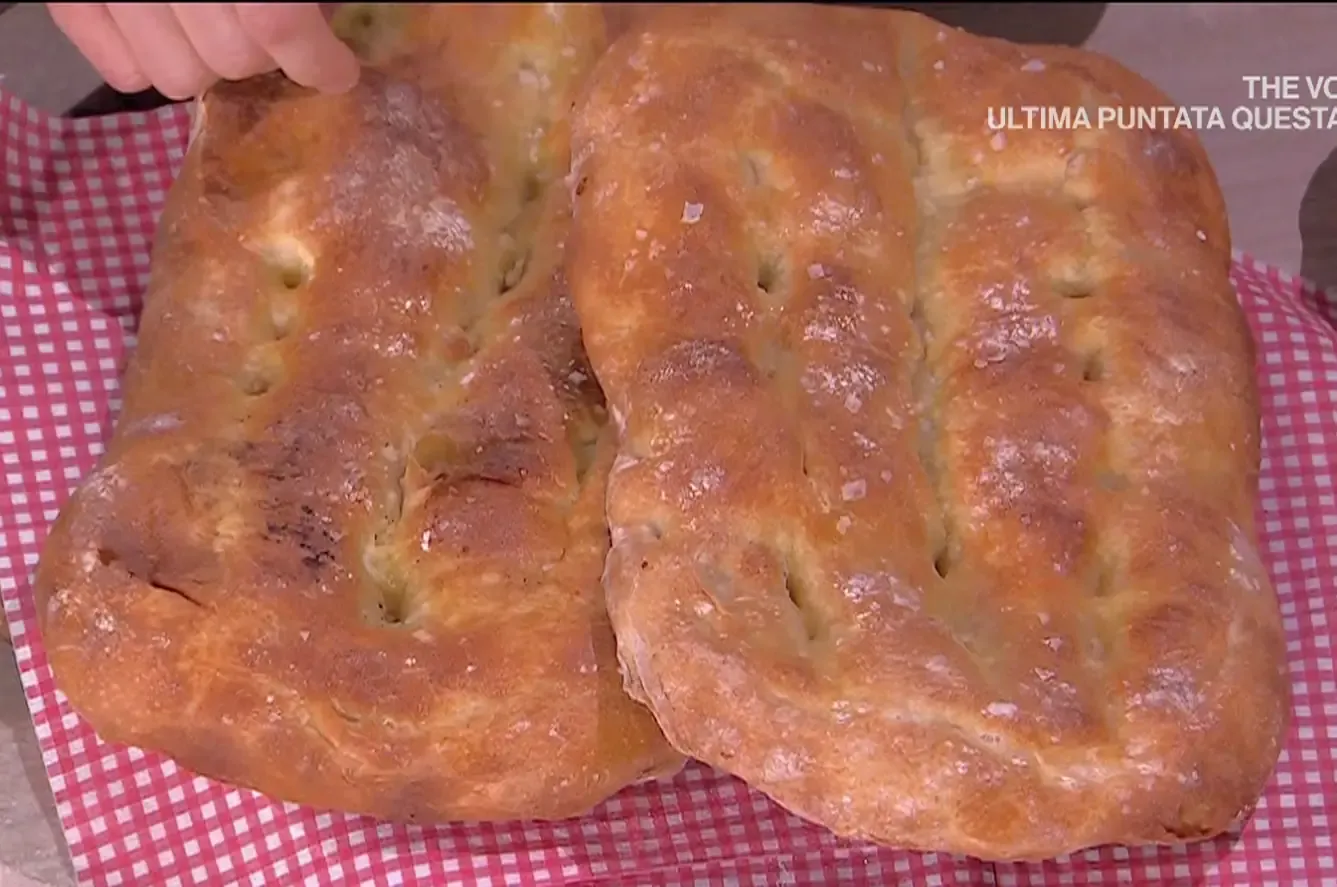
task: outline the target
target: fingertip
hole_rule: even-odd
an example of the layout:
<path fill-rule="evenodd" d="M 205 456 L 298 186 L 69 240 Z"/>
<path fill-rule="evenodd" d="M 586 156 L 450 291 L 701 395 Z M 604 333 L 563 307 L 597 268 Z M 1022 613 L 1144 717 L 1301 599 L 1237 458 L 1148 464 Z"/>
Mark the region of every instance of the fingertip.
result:
<path fill-rule="evenodd" d="M 295 83 L 323 94 L 332 95 L 344 94 L 353 90 L 361 80 L 361 67 L 355 58 L 347 61 L 326 56 L 320 58 L 317 62 L 307 61 L 303 63 L 285 65 L 281 67 L 286 77 Z"/>
<path fill-rule="evenodd" d="M 154 86 L 161 95 L 173 101 L 185 101 L 197 97 L 207 90 L 219 78 L 206 73 L 194 78 L 182 78 L 160 83 L 155 83 Z"/>
<path fill-rule="evenodd" d="M 361 65 L 353 54 L 349 52 L 346 62 L 339 62 L 331 61 L 328 77 L 324 78 L 324 82 L 315 86 L 319 91 L 330 94 L 340 94 L 349 92 L 357 86 L 361 76 Z"/>
<path fill-rule="evenodd" d="M 107 85 L 119 93 L 130 95 L 142 92 L 148 89 L 153 85 L 149 77 L 137 68 L 131 70 L 99 71 Z"/>
<path fill-rule="evenodd" d="M 351 48 L 336 37 L 332 30 L 327 30 L 318 41 L 313 40 L 310 56 L 294 65 L 297 74 L 305 76 L 300 82 L 325 94 L 340 94 L 348 92 L 355 88 L 361 77 L 361 62 Z M 293 78 L 293 71 L 288 75 Z"/>

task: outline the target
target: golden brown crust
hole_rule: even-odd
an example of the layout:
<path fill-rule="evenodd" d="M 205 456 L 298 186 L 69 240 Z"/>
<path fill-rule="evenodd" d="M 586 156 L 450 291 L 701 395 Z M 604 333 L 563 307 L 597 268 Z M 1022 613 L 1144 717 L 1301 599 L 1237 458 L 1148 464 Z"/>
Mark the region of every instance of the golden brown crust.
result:
<path fill-rule="evenodd" d="M 602 500 L 613 448 L 562 276 L 563 241 L 569 226 L 565 113 L 605 40 L 596 8 L 442 6 L 373 10 L 358 37 L 377 66 L 349 96 L 317 97 L 272 76 L 216 89 L 202 101 L 197 132 L 162 221 L 137 352 L 127 377 L 124 410 L 100 470 L 82 485 L 51 532 L 36 584 L 45 642 L 60 687 L 104 738 L 166 752 L 191 769 L 291 801 L 403 820 L 554 818 L 578 814 L 634 780 L 678 766 L 648 712 L 622 694 L 599 579 L 608 542 Z"/>
<path fill-rule="evenodd" d="M 1001 859 L 1045 857 L 1104 842 L 1171 842 L 1217 834 L 1254 800 L 1276 760 L 1289 706 L 1283 640 L 1274 596 L 1256 551 L 1253 513 L 1259 454 L 1251 340 L 1227 278 L 1230 254 L 1221 197 L 1200 145 L 1186 130 L 989 130 L 988 107 L 1169 104 L 1141 79 L 1094 54 L 1062 48 L 1024 48 L 947 29 L 917 14 L 770 6 L 668 11 L 657 23 L 619 41 L 601 61 L 573 124 L 576 204 L 569 272 L 587 349 L 622 431 L 607 504 L 614 543 L 604 579 L 629 690 L 649 704 L 675 747 L 740 776 L 787 807 L 840 833 L 905 847 Z"/>

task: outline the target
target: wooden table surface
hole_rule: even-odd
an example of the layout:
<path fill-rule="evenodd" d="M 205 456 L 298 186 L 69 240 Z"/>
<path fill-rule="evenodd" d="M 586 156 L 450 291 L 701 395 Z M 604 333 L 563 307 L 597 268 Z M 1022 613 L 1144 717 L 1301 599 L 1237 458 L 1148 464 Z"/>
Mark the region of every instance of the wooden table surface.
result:
<path fill-rule="evenodd" d="M 1330 48 L 1337 31 L 1337 4 L 1020 4 L 940 4 L 924 11 L 969 29 L 1021 41 L 1077 43 L 1111 55 L 1157 84 L 1179 105 L 1232 107 L 1269 104 L 1249 97 L 1244 76 L 1337 76 L 1337 56 Z M 1235 247 L 1289 271 L 1301 273 L 1323 285 L 1337 286 L 1337 129 L 1246 131 L 1229 128 L 1200 133 L 1226 195 Z M 61 847 L 58 825 L 12 660 L 0 655 L 0 779 L 7 788 L 0 794 L 0 887 L 20 887 L 74 884 Z M 98 84 L 87 65 L 66 47 L 35 4 L 20 4 L 0 18 L 0 85 L 41 106 L 62 113 Z M 22 12 L 23 22 L 8 33 L 5 20 Z"/>

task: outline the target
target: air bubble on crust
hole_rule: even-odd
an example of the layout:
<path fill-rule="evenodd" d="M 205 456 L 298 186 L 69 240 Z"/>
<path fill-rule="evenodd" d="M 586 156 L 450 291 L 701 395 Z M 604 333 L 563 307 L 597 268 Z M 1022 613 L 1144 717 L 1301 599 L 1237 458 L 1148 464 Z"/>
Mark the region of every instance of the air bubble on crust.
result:
<path fill-rule="evenodd" d="M 370 590 L 366 598 L 365 615 L 371 625 L 391 628 L 401 628 L 413 624 L 417 609 L 408 581 L 397 567 L 391 549 L 385 545 L 372 543 L 365 548 L 363 554 L 363 566 L 369 580 Z"/>
<path fill-rule="evenodd" d="M 294 291 L 309 282 L 314 272 L 314 258 L 310 251 L 298 240 L 288 237 L 276 237 L 256 248 L 282 288 Z"/>
<path fill-rule="evenodd" d="M 784 261 L 779 255 L 768 254 L 762 256 L 758 263 L 757 274 L 757 287 L 763 293 L 775 299 L 782 297 L 784 293 L 787 274 Z"/>
<path fill-rule="evenodd" d="M 504 294 L 519 286 L 529 269 L 532 256 L 533 231 L 537 227 L 540 204 L 545 192 L 543 182 L 532 172 L 521 181 L 519 189 L 518 207 L 514 215 L 499 233 L 500 260 L 498 294 Z"/>
<path fill-rule="evenodd" d="M 603 429 L 607 422 L 606 412 L 601 408 L 591 408 L 587 418 L 578 417 L 568 425 L 568 441 L 573 454 L 575 465 L 575 477 L 578 487 L 583 488 L 597 460 L 599 444 Z"/>
<path fill-rule="evenodd" d="M 949 545 L 943 544 L 937 550 L 934 555 L 933 564 L 934 569 L 938 576 L 943 579 L 947 579 L 952 572 L 953 560 Z"/>
<path fill-rule="evenodd" d="M 1116 586 L 1116 569 L 1115 564 L 1105 557 L 1099 557 L 1095 566 L 1094 575 L 1091 581 L 1091 588 L 1093 597 L 1104 598 L 1114 593 Z"/>
<path fill-rule="evenodd" d="M 508 232 L 503 232 L 499 239 L 502 257 L 499 289 L 499 294 L 504 294 L 515 288 L 523 278 L 529 261 L 529 251 L 516 241 L 515 237 Z"/>
<path fill-rule="evenodd" d="M 298 300 L 289 293 L 274 295 L 269 304 L 269 319 L 272 338 L 277 341 L 288 337 L 296 327 L 300 309 Z"/>
<path fill-rule="evenodd" d="M 750 188 L 757 188 L 766 186 L 769 182 L 770 174 L 769 170 L 770 158 L 761 152 L 757 151 L 749 151 L 741 154 L 742 178 L 745 185 Z"/>
<path fill-rule="evenodd" d="M 261 347 L 253 350 L 248 357 L 237 380 L 238 387 L 248 396 L 262 396 L 269 392 L 277 382 L 281 374 L 282 368 L 278 355 L 271 347 Z"/>
<path fill-rule="evenodd" d="M 264 263 L 268 277 L 272 282 L 268 287 L 268 313 L 269 335 L 274 341 L 286 338 L 296 326 L 299 312 L 299 292 L 311 279 L 314 268 L 314 260 L 309 250 L 296 239 L 288 237 L 275 237 L 255 248 Z"/>
<path fill-rule="evenodd" d="M 238 386 L 244 394 L 250 397 L 261 397 L 267 394 L 272 388 L 273 381 L 261 375 L 244 375 L 239 382 Z"/>
<path fill-rule="evenodd" d="M 814 603 L 809 585 L 790 565 L 785 565 L 785 590 L 789 600 L 800 619 L 805 638 L 810 643 L 821 638 L 825 629 L 823 620 Z"/>
<path fill-rule="evenodd" d="M 1096 287 L 1088 265 L 1084 262 L 1064 262 L 1053 270 L 1052 285 L 1056 293 L 1064 298 L 1077 299 L 1087 298 L 1095 294 Z"/>
<path fill-rule="evenodd" d="M 1101 352 L 1097 351 L 1089 354 L 1083 358 L 1082 371 L 1082 380 L 1088 382 L 1096 382 L 1103 381 L 1105 374 L 1105 363 Z"/>

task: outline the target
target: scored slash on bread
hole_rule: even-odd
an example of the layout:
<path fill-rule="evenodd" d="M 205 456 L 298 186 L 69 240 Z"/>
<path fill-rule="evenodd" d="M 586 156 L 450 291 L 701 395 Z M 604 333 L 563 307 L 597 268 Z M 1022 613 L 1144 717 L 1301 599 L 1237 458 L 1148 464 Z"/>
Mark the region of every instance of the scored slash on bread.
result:
<path fill-rule="evenodd" d="M 628 784 L 681 766 L 646 710 L 623 694 L 599 582 L 608 543 L 602 503 L 613 443 L 563 279 L 563 244 L 569 224 L 567 109 L 606 40 L 598 9 L 447 5 L 354 10 L 362 52 L 374 63 L 350 95 L 317 96 L 273 76 L 218 87 L 203 98 L 188 155 L 164 213 L 123 412 L 100 469 L 80 487 L 52 530 L 35 584 L 44 639 L 58 685 L 103 738 L 167 753 L 189 769 L 293 802 L 405 820 L 560 818 L 580 814 Z"/>
<path fill-rule="evenodd" d="M 792 6 L 671 9 L 619 40 L 600 62 L 573 121 L 574 224 L 567 267 L 588 353 L 621 433 L 606 506 L 613 540 L 604 582 L 629 692 L 646 702 L 677 749 L 739 776 L 793 811 L 843 834 L 902 847 L 1004 859 L 1047 857 L 1102 843 L 1173 842 L 1219 834 L 1253 803 L 1276 761 L 1287 718 L 1288 688 L 1278 607 L 1254 542 L 1259 422 L 1249 333 L 1228 281 L 1229 240 L 1221 196 L 1199 143 L 1185 130 L 989 130 L 990 106 L 1166 105 L 1166 100 L 1132 73 L 1083 50 L 1027 48 L 949 30 L 918 14 Z"/>

